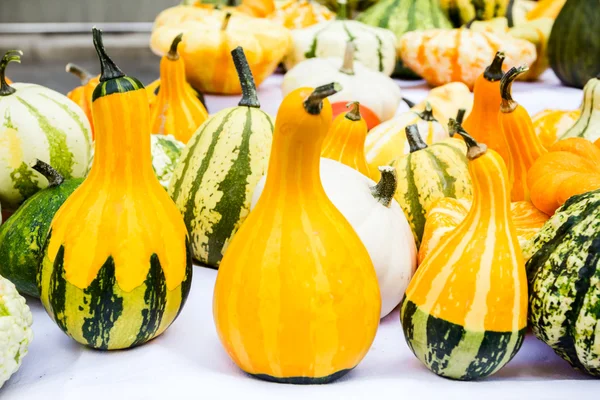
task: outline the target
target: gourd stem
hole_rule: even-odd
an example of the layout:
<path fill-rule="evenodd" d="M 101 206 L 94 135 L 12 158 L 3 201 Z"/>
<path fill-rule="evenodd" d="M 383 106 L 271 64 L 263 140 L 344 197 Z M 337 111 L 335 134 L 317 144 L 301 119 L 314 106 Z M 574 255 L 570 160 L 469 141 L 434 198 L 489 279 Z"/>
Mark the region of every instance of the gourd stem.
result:
<path fill-rule="evenodd" d="M 418 128 L 416 124 L 411 124 L 413 125 L 408 125 L 405 129 L 406 136 L 410 149 L 410 153 L 412 153 L 424 149 L 428 147 L 424 141 L 419 133 Z"/>
<path fill-rule="evenodd" d="M 509 113 L 514 111 L 517 107 L 518 103 L 512 99 L 512 84 L 517 77 L 521 74 L 525 72 L 529 69 L 526 65 L 524 65 L 517 67 L 513 67 L 501 78 L 500 88 L 502 101 L 500 109 L 502 113 Z"/>
<path fill-rule="evenodd" d="M 90 73 L 82 67 L 73 63 L 68 63 L 65 68 L 66 72 L 70 73 L 76 76 L 80 79 L 81 83 L 81 85 L 85 85 L 89 82 L 92 77 Z"/>
<path fill-rule="evenodd" d="M 380 203 L 386 207 L 390 207 L 396 191 L 397 189 L 397 176 L 395 168 L 391 166 L 383 166 L 378 168 L 381 173 L 381 177 L 379 181 L 375 186 L 371 187 L 371 192 L 374 198 Z"/>
<path fill-rule="evenodd" d="M 223 22 L 221 26 L 221 31 L 225 31 L 227 29 L 230 19 L 232 15 L 232 13 L 231 12 L 227 12 L 225 15 Z"/>
<path fill-rule="evenodd" d="M 332 82 L 332 83 L 320 86 L 314 89 L 314 90 L 303 103 L 304 108 L 309 114 L 314 115 L 319 115 L 321 111 L 323 104 L 323 100 L 327 97 L 332 95 L 342 90 L 342 86 L 336 82 Z"/>
<path fill-rule="evenodd" d="M 258 108 L 260 107 L 255 84 L 252 73 L 246 58 L 243 48 L 238 46 L 231 52 L 234 64 L 236 68 L 242 91 L 242 97 L 238 105 L 243 106 Z"/>
<path fill-rule="evenodd" d="M 113 79 L 124 77 L 125 75 L 120 69 L 112 60 L 107 54 L 104 47 L 102 37 L 102 31 L 93 26 L 92 30 L 93 34 L 93 42 L 100 61 L 101 67 L 101 71 L 100 82 L 104 82 Z"/>
<path fill-rule="evenodd" d="M 420 113 L 418 114 L 421 119 L 425 121 L 436 121 L 435 116 L 434 118 L 432 108 L 429 102 L 426 102 L 424 110 Z"/>
<path fill-rule="evenodd" d="M 48 182 L 48 188 L 56 187 L 62 184 L 65 180 L 63 176 L 50 165 L 36 158 L 35 162 L 30 165 L 32 169 L 38 172 L 46 178 Z"/>
<path fill-rule="evenodd" d="M 18 50 L 8 50 L 0 61 L 0 96 L 4 96 L 11 95 L 17 91 L 7 83 L 5 73 L 7 65 L 11 62 L 15 62 L 20 63 L 21 61 L 22 51 Z"/>
<path fill-rule="evenodd" d="M 406 103 L 409 108 L 411 108 L 415 106 L 417 104 L 412 101 L 404 97 L 402 97 L 402 100 Z"/>
<path fill-rule="evenodd" d="M 340 72 L 349 75 L 355 75 L 354 68 L 354 56 L 355 46 L 352 41 L 348 41 L 346 45 L 343 62 L 341 69 L 340 67 Z"/>
<path fill-rule="evenodd" d="M 348 10 L 348 4 L 347 0 L 338 0 L 338 9 L 336 17 L 337 20 L 347 20 L 349 15 Z"/>
<path fill-rule="evenodd" d="M 459 134 L 464 140 L 466 144 L 468 149 L 467 153 L 467 157 L 469 160 L 473 160 L 481 156 L 486 153 L 487 149 L 486 145 L 482 143 L 478 143 L 471 135 L 467 133 L 461 125 L 454 119 L 450 118 L 448 125 L 450 135 Z"/>
<path fill-rule="evenodd" d="M 463 108 L 459 109 L 457 113 L 456 120 L 459 124 L 462 124 L 464 120 L 464 117 L 466 113 L 466 109 L 461 109 Z"/>
<path fill-rule="evenodd" d="M 167 54 L 168 59 L 171 60 L 175 61 L 179 59 L 179 55 L 177 51 L 178 46 L 181 41 L 182 41 L 183 33 L 181 33 L 175 37 Z"/>
<path fill-rule="evenodd" d="M 505 55 L 502 51 L 498 51 L 495 56 L 492 62 L 485 70 L 483 75 L 485 79 L 491 82 L 498 81 L 502 79 L 503 75 L 502 66 L 505 59 Z"/>
<path fill-rule="evenodd" d="M 355 102 L 350 102 L 346 104 L 346 107 L 349 108 L 351 107 L 350 111 L 346 113 L 345 118 L 346 118 L 352 121 L 359 121 L 361 118 L 360 109 L 360 105 L 358 101 L 353 101 Z"/>

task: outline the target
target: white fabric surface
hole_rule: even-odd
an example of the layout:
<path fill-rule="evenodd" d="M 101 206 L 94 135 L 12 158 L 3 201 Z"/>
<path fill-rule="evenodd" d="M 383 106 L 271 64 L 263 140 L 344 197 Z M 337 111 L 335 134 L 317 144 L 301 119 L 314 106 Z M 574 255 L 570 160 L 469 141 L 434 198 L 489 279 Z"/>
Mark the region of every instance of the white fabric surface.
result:
<path fill-rule="evenodd" d="M 217 399 L 290 399 L 330 400 L 335 399 L 486 399 L 536 399 L 597 398 L 600 383 L 574 370 L 530 333 L 517 356 L 496 375 L 480 382 L 457 382 L 440 378 L 427 370 L 414 356 L 406 345 L 400 324 L 398 308 L 383 320 L 372 348 L 356 369 L 337 382 L 321 386 L 298 386 L 267 383 L 247 376 L 235 366 L 224 351 L 217 337 L 212 318 L 212 296 L 216 271 L 195 266 L 191 293 L 183 312 L 165 334 L 141 347 L 125 351 L 103 352 L 85 348 L 67 337 L 48 317 L 38 300 L 28 299 L 34 318 L 35 337 L 21 368 L 0 392 L 1 400 L 84 400 Z M 533 114 L 545 108 L 575 109 L 579 106 L 582 96 L 581 90 L 562 87 L 552 73 L 547 73 L 541 83 L 514 83 L 514 98 Z M 281 99 L 279 87 L 282 76 L 272 76 L 260 87 L 259 94 L 264 110 L 275 115 Z M 405 96 L 416 102 L 425 97 L 428 89 L 422 82 L 400 82 Z M 210 112 L 235 105 L 240 97 L 207 96 Z"/>

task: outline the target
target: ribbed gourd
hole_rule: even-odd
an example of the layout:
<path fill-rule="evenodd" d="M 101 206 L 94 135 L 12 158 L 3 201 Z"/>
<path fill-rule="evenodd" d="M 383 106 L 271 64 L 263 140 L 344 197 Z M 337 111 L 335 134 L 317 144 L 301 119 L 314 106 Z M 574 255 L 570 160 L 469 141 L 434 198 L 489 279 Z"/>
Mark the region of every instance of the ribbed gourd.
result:
<path fill-rule="evenodd" d="M 253 78 L 242 48 L 238 47 L 232 51 L 234 62 L 237 67 L 243 93 L 238 106 L 222 110 L 212 116 L 199 127 L 190 140 L 183 152 L 170 184 L 169 193 L 183 215 L 186 226 L 190 234 L 195 259 L 207 266 L 217 268 L 230 241 L 248 215 L 252 194 L 257 183 L 266 171 L 271 147 L 273 124 L 271 117 L 260 109 Z"/>
<path fill-rule="evenodd" d="M 221 342 L 232 359 L 246 373 L 268 381 L 301 384 L 328 383 L 344 375 L 356 366 L 366 354 L 375 336 L 380 316 L 381 300 L 375 271 L 368 252 L 350 224 L 327 197 L 322 185 L 319 171 L 321 144 L 331 124 L 332 108 L 326 97 L 340 89 L 338 83 L 314 88 L 299 88 L 284 98 L 278 112 L 265 188 L 257 204 L 233 239 L 220 266 L 214 292 L 213 311 L 216 328 Z"/>
<path fill-rule="evenodd" d="M 502 134 L 506 140 L 510 153 L 510 161 L 507 165 L 510 181 L 512 185 L 511 196 L 512 201 L 530 200 L 530 193 L 527 184 L 527 173 L 536 160 L 547 151 L 535 133 L 531 118 L 525 109 L 512 99 L 511 88 L 516 77 L 527 70 L 526 66 L 511 68 L 504 76 L 501 81 L 500 88 L 502 100 L 498 120 Z"/>
<path fill-rule="evenodd" d="M 582 137 L 593 142 L 600 139 L 600 72 L 598 75 L 588 81 L 584 88 L 584 96 L 581 108 L 581 114 L 579 118 L 564 134 L 560 136 L 560 140 L 571 137 Z"/>
<path fill-rule="evenodd" d="M 78 342 L 93 348 L 107 350 L 122 349 L 143 344 L 164 332 L 180 313 L 190 289 L 192 273 L 191 253 L 184 222 L 176 207 L 155 176 L 151 164 L 148 97 L 144 87 L 136 78 L 125 76 L 105 52 L 100 31 L 94 28 L 93 35 L 102 70 L 100 83 L 94 91 L 92 106 L 96 136 L 95 159 L 89 175 L 58 211 L 51 224 L 38 276 L 38 282 L 42 303 L 49 315 L 64 332 Z"/>
<path fill-rule="evenodd" d="M 173 135 L 178 140 L 185 144 L 196 130 L 208 117 L 208 112 L 200 100 L 186 88 L 185 63 L 178 53 L 177 49 L 182 39 L 183 33 L 174 38 L 169 51 L 162 58 L 160 64 L 160 74 L 161 86 L 151 110 L 151 134 Z"/>
<path fill-rule="evenodd" d="M 68 93 L 67 97 L 79 105 L 87 117 L 91 127 L 92 141 L 94 138 L 94 133 L 91 103 L 93 91 L 99 83 L 99 76 L 93 76 L 86 70 L 80 66 L 69 62 L 66 66 L 66 71 L 74 75 L 80 79 L 81 85 L 77 87 Z"/>
<path fill-rule="evenodd" d="M 441 241 L 434 251 L 421 263 L 407 290 L 401 311 L 401 321 L 407 343 L 419 360 L 436 375 L 458 380 L 471 380 L 486 377 L 495 373 L 511 360 L 520 348 L 527 328 L 527 281 L 524 262 L 514 225 L 510 216 L 510 188 L 507 170 L 501 156 L 470 138 L 459 128 L 468 146 L 469 170 L 473 184 L 473 202 L 468 214 L 459 226 Z"/>

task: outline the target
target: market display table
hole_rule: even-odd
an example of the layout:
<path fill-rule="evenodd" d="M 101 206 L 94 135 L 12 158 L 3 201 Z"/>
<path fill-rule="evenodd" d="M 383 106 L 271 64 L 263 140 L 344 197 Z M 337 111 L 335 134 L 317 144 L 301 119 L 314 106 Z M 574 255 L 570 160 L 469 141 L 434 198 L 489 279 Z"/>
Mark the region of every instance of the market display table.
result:
<path fill-rule="evenodd" d="M 5 400 L 114 400 L 259 399 L 263 400 L 324 399 L 485 399 L 545 399 L 597 398 L 600 391 L 600 382 L 574 370 L 547 346 L 529 334 L 517 356 L 496 375 L 478 382 L 457 382 L 437 377 L 423 366 L 414 356 L 405 343 L 397 309 L 383 320 L 372 348 L 357 368 L 335 383 L 322 386 L 298 386 L 267 383 L 247 376 L 236 367 L 224 351 L 217 337 L 212 316 L 212 298 L 216 271 L 195 266 L 192 288 L 187 304 L 179 317 L 163 335 L 141 347 L 123 351 L 105 352 L 85 348 L 69 338 L 50 320 L 38 300 L 27 299 L 34 318 L 34 340 L 21 368 L 0 391 L 0 399 Z M 583 93 L 579 90 L 562 87 L 550 71 L 537 83 L 515 83 L 513 88 L 514 98 L 533 114 L 545 108 L 573 109 L 579 106 Z M 258 93 L 264 110 L 275 115 L 282 98 L 280 90 L 281 76 L 275 75 L 264 82 Z M 429 88 L 421 81 L 400 83 L 404 96 L 414 101 L 423 100 Z M 210 113 L 238 104 L 239 96 L 206 96 Z"/>

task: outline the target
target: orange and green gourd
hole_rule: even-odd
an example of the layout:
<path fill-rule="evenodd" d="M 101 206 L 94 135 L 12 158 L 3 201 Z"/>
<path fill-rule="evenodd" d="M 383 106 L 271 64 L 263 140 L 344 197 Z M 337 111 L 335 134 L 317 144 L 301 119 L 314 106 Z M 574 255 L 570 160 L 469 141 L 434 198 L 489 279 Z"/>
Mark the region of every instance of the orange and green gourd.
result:
<path fill-rule="evenodd" d="M 154 174 L 151 161 L 148 97 L 144 86 L 136 79 L 125 75 L 107 55 L 102 43 L 101 31 L 93 28 L 94 44 L 99 55 L 102 71 L 99 84 L 93 93 L 92 106 L 97 138 L 94 162 L 87 178 L 59 209 L 51 224 L 38 276 L 42 304 L 50 316 L 64 332 L 78 342 L 93 348 L 108 350 L 127 348 L 145 343 L 164 332 L 180 313 L 190 289 L 192 272 L 191 251 L 183 218 Z"/>
<path fill-rule="evenodd" d="M 233 238 L 220 265 L 214 292 L 213 307 L 214 320 L 220 340 L 230 357 L 246 373 L 272 382 L 306 384 L 331 382 L 354 368 L 368 352 L 376 333 L 379 321 L 381 302 L 376 274 L 368 252 L 350 224 L 327 197 L 320 178 L 320 156 L 322 142 L 331 125 L 332 109 L 327 97 L 341 90 L 340 85 L 335 83 L 315 88 L 298 88 L 284 98 L 277 115 L 270 161 L 264 190 L 256 206 Z"/>
<path fill-rule="evenodd" d="M 521 74 L 529 69 L 525 66 L 511 68 L 501 80 L 500 89 L 502 100 L 498 119 L 501 130 L 510 151 L 510 161 L 507 165 L 510 181 L 512 185 L 511 196 L 512 201 L 530 200 L 530 194 L 527 184 L 527 172 L 539 157 L 547 152 L 542 143 L 535 133 L 531 118 L 525 109 L 512 98 L 511 89 L 513 81 Z"/>
<path fill-rule="evenodd" d="M 100 76 L 93 76 L 83 68 L 73 63 L 68 63 L 66 66 L 66 71 L 78 77 L 82 84 L 68 93 L 67 96 L 69 98 L 81 107 L 88 119 L 90 123 L 92 138 L 94 138 L 94 128 L 92 114 L 92 109 L 91 105 L 92 101 L 92 95 L 94 90 L 99 83 Z"/>
<path fill-rule="evenodd" d="M 407 289 L 401 312 L 401 322 L 408 345 L 420 361 L 437 375 L 459 380 L 471 380 L 486 377 L 496 372 L 512 359 L 522 345 L 527 325 L 527 281 L 524 261 L 510 213 L 510 188 L 507 170 L 499 154 L 474 140 L 460 127 L 458 133 L 463 136 L 468 147 L 469 171 L 472 179 L 474 196 L 471 208 L 464 219 L 422 262 Z"/>
<path fill-rule="evenodd" d="M 578 109 L 568 111 L 564 110 L 552 109 L 547 109 L 538 113 L 532 117 L 532 121 L 535 132 L 545 148 L 549 150 L 567 130 L 573 126 L 580 116 L 582 112 Z"/>

